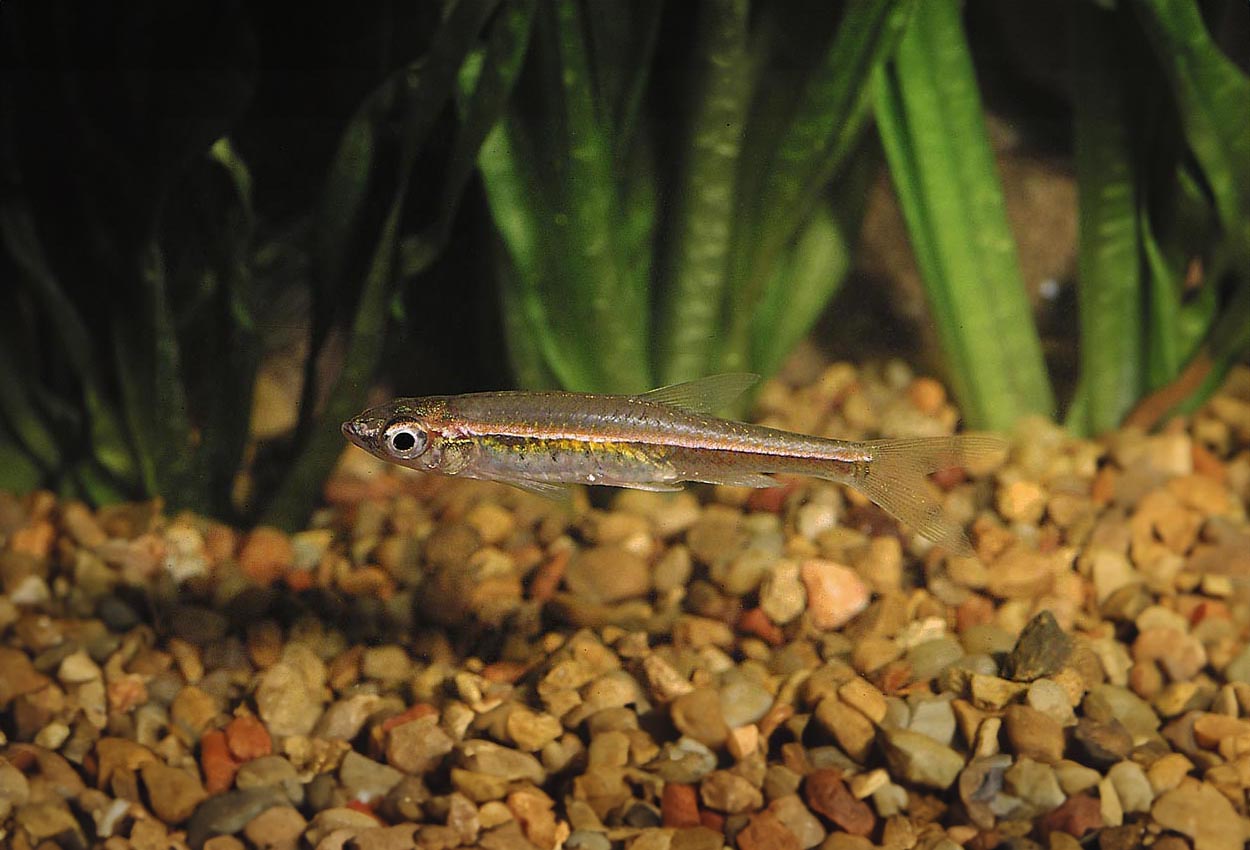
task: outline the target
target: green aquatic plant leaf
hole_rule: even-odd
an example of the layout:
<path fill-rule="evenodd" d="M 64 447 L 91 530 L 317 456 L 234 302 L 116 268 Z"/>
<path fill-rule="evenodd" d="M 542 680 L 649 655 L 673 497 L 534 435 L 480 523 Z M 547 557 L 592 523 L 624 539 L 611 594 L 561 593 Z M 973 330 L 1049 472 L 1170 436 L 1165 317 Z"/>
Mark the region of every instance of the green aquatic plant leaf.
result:
<path fill-rule="evenodd" d="M 401 276 L 409 280 L 428 268 L 444 249 L 464 191 L 477 166 L 478 155 L 486 138 L 506 112 L 509 99 L 520 73 L 528 46 L 537 0 L 519 0 L 505 5 L 489 28 L 485 46 L 470 53 L 458 74 L 457 99 L 459 122 L 442 178 L 435 221 L 421 232 L 403 239 Z"/>
<path fill-rule="evenodd" d="M 1076 174 L 1079 200 L 1078 280 L 1081 384 L 1085 397 L 1081 420 L 1067 419 L 1068 426 L 1078 433 L 1099 433 L 1116 428 L 1142 392 L 1144 343 L 1143 302 L 1146 292 L 1139 237 L 1139 210 L 1141 202 L 1132 128 L 1137 123 L 1126 98 L 1126 54 L 1121 42 L 1122 23 L 1115 12 L 1104 12 L 1086 4 L 1071 4 L 1069 22 L 1073 75 Z"/>
<path fill-rule="evenodd" d="M 562 0 L 546 0 L 539 5 L 529 67 L 508 116 L 485 142 L 478 161 L 492 214 L 517 274 L 503 278 L 522 288 L 508 303 L 522 305 L 528 327 L 539 336 L 531 348 L 541 350 L 549 368 L 566 388 L 596 391 L 638 391 L 651 385 L 648 351 L 649 277 L 630 267 L 630 251 L 638 237 L 639 223 L 618 188 L 612 152 L 596 91 L 580 5 Z M 645 209 L 647 195 L 638 197 Z"/>
<path fill-rule="evenodd" d="M 763 294 L 756 316 L 752 363 L 763 374 L 771 374 L 780 368 L 785 357 L 808 334 L 823 308 L 835 294 L 848 273 L 851 263 L 851 248 L 839 223 L 827 207 L 818 207 L 801 231 L 792 250 L 784 254 L 775 267 L 773 276 Z"/>
<path fill-rule="evenodd" d="M 46 479 L 46 473 L 32 457 L 32 453 L 23 445 L 19 443 L 18 438 L 5 427 L 4 419 L 0 416 L 0 491 L 7 491 L 13 493 L 23 493 L 30 492 L 43 485 Z"/>
<path fill-rule="evenodd" d="M 540 19 L 553 74 L 545 75 L 546 94 L 559 109 L 550 138 L 563 163 L 553 182 L 555 215 L 552 223 L 564 246 L 563 259 L 569 266 L 568 274 L 553 278 L 555 300 L 569 319 L 560 331 L 580 338 L 582 351 L 595 351 L 595 385 L 578 389 L 625 392 L 646 390 L 652 383 L 647 355 L 649 300 L 646 281 L 625 273 L 617 230 L 620 220 L 619 199 L 613 174 L 612 153 L 595 98 L 592 73 L 581 10 L 575 0 L 557 0 L 544 6 Z"/>
<path fill-rule="evenodd" d="M 616 173 L 625 175 L 643 123 L 642 107 L 646 88 L 650 78 L 664 4 L 663 0 L 635 0 L 625 3 L 614 0 L 585 0 L 586 18 L 589 29 L 589 53 L 594 72 L 595 95 L 612 149 Z"/>
<path fill-rule="evenodd" d="M 29 206 L 16 197 L 0 202 L 0 232 L 6 249 L 17 265 L 20 273 L 19 280 L 29 291 L 55 330 L 61 350 L 81 386 L 82 408 L 86 414 L 92 453 L 107 470 L 121 481 L 134 483 L 137 476 L 136 457 L 117 410 L 113 406 L 104 388 L 102 371 L 87 324 L 47 262 Z"/>
<path fill-rule="evenodd" d="M 737 200 L 736 182 L 750 88 L 747 60 L 748 3 L 744 0 L 711 0 L 700 7 L 693 53 L 697 64 L 695 90 L 689 94 L 695 110 L 684 146 L 683 166 L 673 202 L 679 210 L 671 227 L 670 262 L 661 301 L 655 344 L 660 383 L 668 384 L 695 379 L 710 372 L 712 352 L 724 317 L 724 299 L 730 276 L 730 247 Z"/>
<path fill-rule="evenodd" d="M 760 168 L 758 175 L 745 179 L 735 234 L 737 252 L 733 262 L 733 287 L 721 362 L 722 369 L 744 368 L 751 349 L 753 312 L 774 273 L 774 265 L 816 205 L 831 178 L 843 165 L 871 116 L 876 73 L 894 52 L 916 5 L 910 0 L 848 3 L 831 41 L 804 80 L 794 111 L 785 121 L 774 149 L 759 151 L 759 145 L 749 144 L 748 168 Z M 772 132 L 765 127 L 760 129 L 766 136 Z M 763 154 L 763 164 L 753 159 Z"/>
<path fill-rule="evenodd" d="M 1220 237 L 1207 258 L 1201 295 L 1185 314 L 1191 339 L 1197 322 L 1210 321 L 1206 344 L 1214 364 L 1209 379 L 1183 406 L 1190 409 L 1213 390 L 1220 375 L 1250 350 L 1250 187 L 1250 78 L 1218 47 L 1203 20 L 1202 12 L 1195 0 L 1134 0 L 1133 6 L 1153 46 L 1157 61 L 1167 78 L 1179 114 L 1181 130 L 1201 174 L 1201 180 L 1219 222 Z M 1222 308 L 1213 307 L 1216 299 L 1226 302 Z"/>
<path fill-rule="evenodd" d="M 313 417 L 319 388 L 314 379 L 316 354 L 309 356 L 297 438 L 302 444 L 294 464 L 271 497 L 263 513 L 267 522 L 290 528 L 304 521 L 319 497 L 319 488 L 343 446 L 338 425 L 358 412 L 383 350 L 389 313 L 400 278 L 398 263 L 399 230 L 409 191 L 415 160 L 445 106 L 454 96 L 459 73 L 499 0 L 454 4 L 435 34 L 425 58 L 391 75 L 364 102 L 346 129 L 330 172 L 329 187 L 344 186 L 350 198 L 356 198 L 355 187 L 376 182 L 375 172 L 381 152 L 375 149 L 383 129 L 398 124 L 390 153 L 395 174 L 387 187 L 385 215 L 376 234 L 357 233 L 358 228 L 346 228 L 340 237 L 346 242 L 365 239 L 370 246 L 363 280 L 347 328 L 343 369 L 327 390 L 325 406 Z M 323 280 L 320 297 L 334 297 L 339 287 L 354 291 L 342 277 Z M 323 202 L 322 219 L 335 217 L 337 196 L 330 190 Z M 370 150 L 367 167 L 362 168 L 360 154 Z M 322 341 L 314 324 L 314 346 Z M 344 266 L 337 273 L 350 274 Z"/>
<path fill-rule="evenodd" d="M 1157 58 L 1169 80 L 1181 117 L 1184 134 L 1201 167 L 1224 227 L 1239 244 L 1239 251 L 1250 247 L 1250 169 L 1250 78 L 1216 46 L 1202 19 L 1201 11 L 1195 0 L 1134 0 L 1133 4 L 1155 48 Z"/>
<path fill-rule="evenodd" d="M 495 225 L 505 247 L 499 263 L 510 355 L 519 362 L 530 362 L 522 386 L 533 389 L 545 388 L 542 384 L 529 384 L 529 380 L 540 381 L 548 371 L 562 387 L 587 386 L 594 382 L 591 364 L 585 359 L 567 354 L 569 346 L 562 344 L 548 313 L 542 283 L 546 276 L 547 263 L 556 255 L 546 223 L 555 216 L 547 204 L 545 192 L 532 168 L 534 161 L 525 151 L 526 137 L 515 118 L 510 117 L 487 136 L 478 159 Z M 542 368 L 530 360 L 537 352 L 545 363 Z"/>
<path fill-rule="evenodd" d="M 948 376 L 965 416 L 973 427 L 1007 429 L 1024 414 L 1053 414 L 1053 396 L 1021 276 L 960 15 L 960 4 L 954 0 L 926 0 L 920 4 L 889 65 L 879 72 L 875 109 L 879 133 L 946 360 Z"/>

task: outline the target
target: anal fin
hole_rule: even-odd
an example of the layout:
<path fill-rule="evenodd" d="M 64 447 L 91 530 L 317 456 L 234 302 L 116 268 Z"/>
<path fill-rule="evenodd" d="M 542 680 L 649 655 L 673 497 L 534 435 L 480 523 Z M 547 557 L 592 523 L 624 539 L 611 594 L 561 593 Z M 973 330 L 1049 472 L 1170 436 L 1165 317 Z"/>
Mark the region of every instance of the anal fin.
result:
<path fill-rule="evenodd" d="M 757 489 L 783 486 L 781 482 L 767 474 L 755 472 L 739 472 L 722 473 L 710 472 L 691 473 L 685 480 L 720 485 L 753 488 Z"/>

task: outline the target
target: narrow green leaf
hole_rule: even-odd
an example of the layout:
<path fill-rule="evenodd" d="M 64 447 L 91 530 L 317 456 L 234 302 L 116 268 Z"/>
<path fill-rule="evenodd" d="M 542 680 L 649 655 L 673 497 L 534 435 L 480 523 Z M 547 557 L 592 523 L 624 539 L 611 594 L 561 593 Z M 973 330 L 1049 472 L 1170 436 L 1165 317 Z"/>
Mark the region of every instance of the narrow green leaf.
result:
<path fill-rule="evenodd" d="M 583 358 L 565 355 L 567 344 L 557 333 L 547 315 L 540 283 L 545 276 L 548 258 L 556 252 L 550 244 L 547 223 L 555 217 L 546 204 L 543 190 L 529 166 L 534 160 L 513 147 L 520 134 L 514 121 L 509 120 L 491 133 L 483 144 L 478 159 L 493 219 L 507 250 L 507 257 L 501 270 L 505 316 L 522 310 L 508 337 L 511 355 L 518 363 L 528 360 L 531 351 L 540 351 L 546 367 L 562 387 L 592 386 L 595 380 L 590 362 Z M 518 375 L 527 388 L 542 388 L 540 384 L 529 384 L 529 380 L 540 380 L 541 370 L 529 369 L 526 375 Z"/>
<path fill-rule="evenodd" d="M 137 473 L 131 444 L 123 431 L 117 411 L 110 406 L 102 385 L 97 357 L 87 325 L 55 276 L 44 255 L 30 209 L 24 202 L 12 198 L 0 203 L 0 231 L 5 247 L 22 272 L 22 279 L 39 302 L 57 332 L 58 344 L 82 386 L 83 406 L 88 416 L 93 454 L 104 467 L 121 480 L 133 481 Z"/>
<path fill-rule="evenodd" d="M 876 114 L 879 132 L 947 361 L 950 379 L 967 419 L 974 427 L 1007 428 L 1026 413 L 1052 414 L 1053 398 L 1022 280 L 984 120 L 957 0 L 926 0 L 920 4 L 891 64 L 881 71 L 876 93 Z"/>
<path fill-rule="evenodd" d="M 807 80 L 795 110 L 759 180 L 747 181 L 746 186 L 758 185 L 758 201 L 751 195 L 743 200 L 735 238 L 739 251 L 734 263 L 734 305 L 721 364 L 726 371 L 747 368 L 752 309 L 771 276 L 774 262 L 815 206 L 825 186 L 845 160 L 870 115 L 876 73 L 894 51 L 912 15 L 914 0 L 889 0 L 885 2 L 856 2 L 848 4 L 832 42 Z"/>
<path fill-rule="evenodd" d="M 664 385 L 697 379 L 712 372 L 711 354 L 723 319 L 723 297 L 728 284 L 730 248 L 736 197 L 736 179 L 749 91 L 746 57 L 749 4 L 744 0 L 710 0 L 701 6 L 694 50 L 698 82 L 691 101 L 696 105 L 675 202 L 679 208 L 672 234 L 674 256 L 663 300 L 656 344 L 660 384 Z"/>
<path fill-rule="evenodd" d="M 253 249 L 256 227 L 253 203 L 253 181 L 249 167 L 226 137 L 214 144 L 209 158 L 229 179 L 233 192 L 219 218 L 222 223 L 212 267 L 203 271 L 218 276 L 221 289 L 212 309 L 214 346 L 222 362 L 229 365 L 224 387 L 233 403 L 197 405 L 204 411 L 199 445 L 201 485 L 216 516 L 229 516 L 235 512 L 232 500 L 233 481 L 242 464 L 250 433 L 251 416 L 240 416 L 240 410 L 252 411 L 256 379 L 262 358 L 262 332 L 257 319 L 272 301 L 276 286 L 269 277 L 254 270 Z"/>
<path fill-rule="evenodd" d="M 61 451 L 55 439 L 28 396 L 28 381 L 15 368 L 16 362 L 5 349 L 0 349 L 0 422 L 8 423 L 1 436 L 8 436 L 25 451 L 28 463 L 34 462 L 45 472 L 55 469 L 61 461 Z"/>
<path fill-rule="evenodd" d="M 343 445 L 338 425 L 358 412 L 382 351 L 386 327 L 387 306 L 393 278 L 394 255 L 398 234 L 398 222 L 411 171 L 410 160 L 400 177 L 393 201 L 377 242 L 356 314 L 350 329 L 344 367 L 329 396 L 318 427 L 310 436 L 294 466 L 270 501 L 265 513 L 265 522 L 292 530 L 303 523 L 321 494 L 320 487 Z"/>
<path fill-rule="evenodd" d="M 1134 162 L 1133 122 L 1125 98 L 1125 59 L 1118 40 L 1123 28 L 1116 16 L 1084 3 L 1070 4 L 1077 187 L 1079 202 L 1078 289 L 1081 328 L 1080 341 L 1081 380 L 1086 392 L 1085 423 L 1069 422 L 1079 432 L 1101 433 L 1115 428 L 1142 392 L 1143 327 L 1142 322 L 1145 293 L 1138 233 L 1139 184 Z"/>
<path fill-rule="evenodd" d="M 222 137 L 213 143 L 209 151 L 209 158 L 221 166 L 230 178 L 235 190 L 237 198 L 246 217 L 249 221 L 254 218 L 253 195 L 253 178 L 246 163 L 235 149 L 229 137 Z"/>
<path fill-rule="evenodd" d="M 1179 373 L 1185 358 L 1181 353 L 1180 312 L 1179 290 L 1181 273 L 1173 269 L 1154 235 L 1146 207 L 1139 208 L 1138 225 L 1149 283 L 1148 322 L 1149 343 L 1147 353 L 1145 389 L 1155 390 L 1172 380 Z"/>
<path fill-rule="evenodd" d="M 502 245 L 495 252 L 495 264 L 500 282 L 503 327 L 512 371 L 519 386 L 533 390 L 558 389 L 561 383 L 549 367 L 540 342 L 548 331 L 545 327 L 536 325 L 531 318 L 535 313 L 525 300 L 533 297 L 533 293 L 515 278 L 518 274 Z"/>
<path fill-rule="evenodd" d="M 0 490 L 12 493 L 28 493 L 43 485 L 45 478 L 45 470 L 33 459 L 29 450 L 23 448 L 6 426 L 4 416 L 0 416 Z"/>
<path fill-rule="evenodd" d="M 627 3 L 616 0 L 586 0 L 587 17 L 590 29 L 590 51 L 596 84 L 596 97 L 603 113 L 602 118 L 611 143 L 616 170 L 620 171 L 629 158 L 638 134 L 644 95 L 651 72 L 664 4 L 663 0 L 633 0 Z"/>
<path fill-rule="evenodd" d="M 595 385 L 576 389 L 625 392 L 647 390 L 652 383 L 646 347 L 648 340 L 648 292 L 637 287 L 637 280 L 625 274 L 616 231 L 619 221 L 611 153 L 597 110 L 580 9 L 575 0 L 554 0 L 541 19 L 551 31 L 550 43 L 558 73 L 550 82 L 549 95 L 563 110 L 552 137 L 556 155 L 562 157 L 563 175 L 556 189 L 554 225 L 563 242 L 568 273 L 553 280 L 556 298 L 550 303 L 565 303 L 569 320 L 563 323 L 562 333 L 571 333 L 581 340 L 580 350 L 594 356 Z"/>
<path fill-rule="evenodd" d="M 1200 8 L 1195 0 L 1134 0 L 1134 6 L 1154 45 L 1157 56 L 1172 85 L 1173 94 L 1180 109 L 1185 137 L 1202 167 L 1226 231 L 1240 243 L 1239 250 L 1250 252 L 1250 79 L 1214 43 L 1203 22 Z"/>
<path fill-rule="evenodd" d="M 1206 385 L 1186 406 L 1207 395 L 1216 379 L 1234 359 L 1245 356 L 1250 324 L 1250 87 L 1250 77 L 1220 50 L 1205 26 L 1198 3 L 1193 0 L 1134 0 L 1133 5 L 1152 43 L 1179 110 L 1181 128 L 1209 190 L 1223 232 L 1221 241 L 1211 250 L 1201 299 L 1186 312 L 1191 337 L 1197 323 L 1207 318 L 1211 322 L 1208 343 L 1215 367 Z M 1225 283 L 1227 306 L 1214 313 L 1215 287 Z"/>
<path fill-rule="evenodd" d="M 825 306 L 843 282 L 851 264 L 851 247 L 829 208 L 821 206 L 817 208 L 800 234 L 795 245 L 775 267 L 774 275 L 764 293 L 756 314 L 752 367 L 762 374 L 771 374 L 779 369 L 784 359 L 807 334 Z"/>
<path fill-rule="evenodd" d="M 315 356 L 309 357 L 298 436 L 304 439 L 300 455 L 271 498 L 265 512 L 266 521 L 292 529 L 304 521 L 320 496 L 320 487 L 343 446 L 338 424 L 359 412 L 384 347 L 388 313 L 400 277 L 397 270 L 400 225 L 416 156 L 445 105 L 454 96 L 458 75 L 500 0 L 455 3 L 433 37 L 429 52 L 421 61 L 390 76 L 364 103 L 350 122 L 331 170 L 330 187 L 342 185 L 350 198 L 357 199 L 357 188 L 372 181 L 379 124 L 389 123 L 397 111 L 400 124 L 396 167 L 385 218 L 378 233 L 369 238 L 372 246 L 361 292 L 348 329 L 344 368 L 329 390 L 325 407 L 314 421 L 311 412 L 319 389 L 313 379 Z M 333 190 L 323 200 L 322 221 L 333 221 L 340 213 Z M 348 282 L 339 277 L 323 278 L 323 299 Z M 350 220 L 337 231 L 344 242 L 358 237 Z M 370 161 L 362 166 L 360 153 L 370 151 Z M 314 332 L 314 347 L 321 344 Z M 338 275 L 347 273 L 341 265 Z"/>
<path fill-rule="evenodd" d="M 419 234 L 405 241 L 401 276 L 411 278 L 428 267 L 444 249 L 464 190 L 476 167 L 479 152 L 485 139 L 505 114 L 510 96 L 519 76 L 528 45 L 537 0 L 518 0 L 504 7 L 491 27 L 485 48 L 469 57 L 460 69 L 458 102 L 461 120 L 443 176 L 435 222 Z"/>

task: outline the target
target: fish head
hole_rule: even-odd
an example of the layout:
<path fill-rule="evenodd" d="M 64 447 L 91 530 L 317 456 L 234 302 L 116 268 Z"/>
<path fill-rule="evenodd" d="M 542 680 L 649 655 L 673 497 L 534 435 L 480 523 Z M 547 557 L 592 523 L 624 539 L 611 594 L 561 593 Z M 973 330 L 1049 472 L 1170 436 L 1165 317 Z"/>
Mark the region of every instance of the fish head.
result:
<path fill-rule="evenodd" d="M 400 399 L 367 410 L 342 424 L 341 431 L 349 441 L 380 459 L 418 470 L 435 470 L 440 464 L 441 422 L 445 404 L 440 398 Z"/>

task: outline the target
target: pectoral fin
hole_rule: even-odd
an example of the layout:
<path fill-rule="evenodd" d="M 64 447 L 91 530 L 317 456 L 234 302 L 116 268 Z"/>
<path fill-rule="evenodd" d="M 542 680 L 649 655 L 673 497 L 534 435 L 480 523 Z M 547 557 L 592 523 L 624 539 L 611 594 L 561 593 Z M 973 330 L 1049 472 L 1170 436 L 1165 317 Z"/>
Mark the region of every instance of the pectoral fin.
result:
<path fill-rule="evenodd" d="M 533 494 L 558 502 L 567 502 L 571 500 L 572 494 L 570 485 L 566 484 L 545 482 L 528 479 L 496 479 L 501 482 Z"/>

